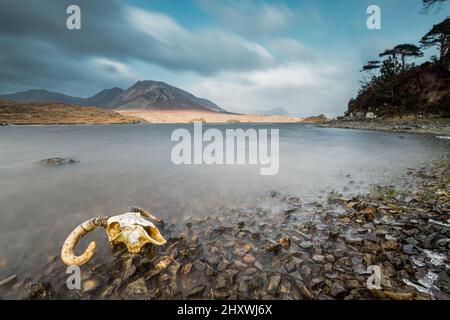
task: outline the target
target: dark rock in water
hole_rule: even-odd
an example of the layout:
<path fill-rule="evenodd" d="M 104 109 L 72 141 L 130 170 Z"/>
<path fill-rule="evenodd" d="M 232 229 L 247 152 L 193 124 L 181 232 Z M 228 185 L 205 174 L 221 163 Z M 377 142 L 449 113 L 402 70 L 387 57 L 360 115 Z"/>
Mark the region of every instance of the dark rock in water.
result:
<path fill-rule="evenodd" d="M 62 158 L 47 158 L 49 159 L 44 159 L 38 162 L 40 164 L 47 167 L 58 166 L 69 164 L 74 164 L 79 163 L 79 161 L 69 158 L 70 159 Z"/>
<path fill-rule="evenodd" d="M 303 297 L 307 300 L 313 300 L 315 298 L 313 294 L 309 290 L 306 286 L 302 285 L 299 289 L 299 291 Z"/>
<path fill-rule="evenodd" d="M 277 275 L 273 276 L 272 276 L 269 282 L 269 285 L 267 291 L 270 293 L 275 293 L 277 291 L 281 281 L 281 277 Z"/>
<path fill-rule="evenodd" d="M 302 242 L 298 245 L 303 249 L 309 249 L 313 248 L 314 244 L 312 242 L 308 241 L 303 241 L 305 242 Z"/>
<path fill-rule="evenodd" d="M 144 278 L 141 278 L 129 284 L 126 289 L 126 294 L 130 297 L 136 297 L 141 296 L 141 297 L 147 294 L 148 294 L 148 289 L 145 282 Z"/>
<path fill-rule="evenodd" d="M 403 251 L 405 254 L 412 255 L 414 254 L 414 245 L 412 244 L 407 244 L 409 245 L 404 245 L 403 247 Z"/>
<path fill-rule="evenodd" d="M 316 277 L 318 278 L 313 278 L 310 282 L 309 286 L 312 290 L 313 289 L 324 282 L 324 279 L 321 277 Z"/>
<path fill-rule="evenodd" d="M 315 255 L 311 258 L 316 262 L 319 263 L 323 263 L 325 261 L 325 257 L 321 255 Z"/>
<path fill-rule="evenodd" d="M 25 291 L 26 299 L 29 300 L 47 300 L 55 298 L 55 293 L 50 283 L 46 282 L 42 283 L 36 282 L 32 282 L 25 285 Z"/>
<path fill-rule="evenodd" d="M 134 275 L 137 269 L 136 265 L 133 262 L 133 258 L 129 258 L 123 262 L 122 271 L 122 272 L 121 276 L 123 280 L 127 280 L 128 279 Z"/>
<path fill-rule="evenodd" d="M 188 298 L 192 298 L 198 296 L 203 293 L 203 292 L 205 289 L 205 285 L 199 285 L 191 290 L 187 295 Z"/>
<path fill-rule="evenodd" d="M 279 253 L 282 247 L 283 246 L 279 243 L 270 243 L 265 246 L 265 250 L 268 252 L 277 253 Z"/>
<path fill-rule="evenodd" d="M 366 236 L 366 239 L 369 241 L 373 242 L 377 242 L 377 236 L 376 234 L 372 232 L 368 232 Z"/>
<path fill-rule="evenodd" d="M 347 290 L 343 285 L 342 283 L 338 282 L 334 282 L 332 286 L 331 287 L 331 294 L 333 297 L 337 297 L 347 292 Z"/>

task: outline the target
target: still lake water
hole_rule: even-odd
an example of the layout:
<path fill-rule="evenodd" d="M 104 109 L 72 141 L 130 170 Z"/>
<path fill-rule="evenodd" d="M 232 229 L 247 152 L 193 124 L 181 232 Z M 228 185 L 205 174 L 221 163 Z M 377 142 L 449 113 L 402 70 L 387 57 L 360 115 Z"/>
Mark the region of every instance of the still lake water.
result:
<path fill-rule="evenodd" d="M 176 166 L 170 161 L 171 149 L 176 144 L 170 141 L 171 133 L 181 125 L 53 126 L 0 127 L 0 277 L 12 274 L 32 276 L 44 267 L 49 257 L 58 255 L 63 240 L 76 225 L 91 217 L 121 213 L 130 205 L 142 206 L 169 222 L 176 222 L 189 215 L 206 215 L 223 207 L 238 207 L 242 205 L 260 205 L 274 191 L 313 200 L 333 189 L 353 193 L 366 192 L 371 183 L 392 183 L 411 167 L 416 167 L 428 161 L 442 158 L 449 146 L 429 136 L 322 128 L 306 124 L 246 125 L 239 124 L 239 128 L 280 128 L 280 168 L 277 176 L 260 176 L 260 166 Z M 76 164 L 57 167 L 42 167 L 35 162 L 50 157 L 72 158 L 81 161 Z M 106 235 L 96 233 L 88 237 L 101 241 L 95 257 L 101 257 L 109 252 L 105 251 Z M 204 129 L 215 127 L 221 130 L 236 127 L 232 125 L 204 125 Z M 182 125 L 186 128 L 192 131 L 193 125 Z"/>

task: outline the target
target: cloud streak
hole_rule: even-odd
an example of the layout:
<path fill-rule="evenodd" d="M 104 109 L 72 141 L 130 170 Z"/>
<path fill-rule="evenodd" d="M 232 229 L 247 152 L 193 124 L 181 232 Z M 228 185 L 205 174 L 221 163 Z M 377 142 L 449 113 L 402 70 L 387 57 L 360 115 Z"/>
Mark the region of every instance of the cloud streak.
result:
<path fill-rule="evenodd" d="M 246 35 L 255 36 L 265 36 L 278 34 L 286 30 L 290 24 L 296 20 L 296 15 L 285 3 L 271 4 L 249 0 L 250 1 L 228 0 L 198 0 L 197 3 L 207 12 L 220 20 L 223 25 L 233 30 Z"/>
<path fill-rule="evenodd" d="M 0 64 L 7 67 L 0 71 L 0 90 L 4 91 L 17 85 L 35 85 L 56 87 L 63 77 L 79 78 L 80 82 L 84 82 L 87 77 L 80 74 L 92 67 L 91 61 L 95 58 L 99 61 L 110 61 L 110 71 L 120 63 L 123 65 L 133 60 L 161 66 L 167 69 L 177 71 L 190 71 L 205 75 L 211 75 L 220 71 L 249 70 L 260 68 L 272 63 L 273 58 L 265 48 L 258 44 L 231 33 L 213 29 L 206 29 L 192 32 L 184 28 L 167 15 L 129 6 L 118 1 L 102 0 L 91 1 L 85 0 L 72 1 L 66 0 L 55 1 L 49 0 L 34 1 L 30 0 L 15 1 L 11 0 L 2 0 L 0 4 L 0 36 L 2 47 L 9 49 L 0 53 Z M 82 11 L 82 30 L 70 31 L 65 28 L 66 9 L 69 4 L 78 4 Z M 131 78 L 129 72 L 121 72 L 124 80 Z M 104 71 L 105 64 L 99 64 L 100 71 Z M 101 76 L 101 72 L 94 77 Z"/>

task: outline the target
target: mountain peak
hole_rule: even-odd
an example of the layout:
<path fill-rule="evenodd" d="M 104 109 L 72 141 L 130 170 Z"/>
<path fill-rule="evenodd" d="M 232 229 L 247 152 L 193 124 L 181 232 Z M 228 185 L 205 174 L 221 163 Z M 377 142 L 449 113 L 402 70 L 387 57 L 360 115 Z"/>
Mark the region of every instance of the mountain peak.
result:
<path fill-rule="evenodd" d="M 88 98 L 72 97 L 60 93 L 48 91 L 44 89 L 34 89 L 11 94 L 1 95 L 0 99 L 10 100 L 20 102 L 48 102 L 95 106 L 110 109 L 172 109 L 199 110 L 217 112 L 226 112 L 226 111 L 207 99 L 199 98 L 188 92 L 161 81 L 147 80 L 142 80 L 137 82 L 126 90 L 116 87 L 105 89 Z"/>
<path fill-rule="evenodd" d="M 90 97 L 86 99 L 85 100 L 84 105 L 89 105 L 101 107 L 108 107 L 109 104 L 122 93 L 125 91 L 122 88 L 114 87 L 110 89 L 105 89 Z"/>
<path fill-rule="evenodd" d="M 147 80 L 142 80 L 137 82 L 122 93 L 108 105 L 113 108 L 124 109 L 185 109 L 200 110 L 218 112 L 227 112 L 211 101 L 197 97 L 190 93 L 161 81 Z"/>

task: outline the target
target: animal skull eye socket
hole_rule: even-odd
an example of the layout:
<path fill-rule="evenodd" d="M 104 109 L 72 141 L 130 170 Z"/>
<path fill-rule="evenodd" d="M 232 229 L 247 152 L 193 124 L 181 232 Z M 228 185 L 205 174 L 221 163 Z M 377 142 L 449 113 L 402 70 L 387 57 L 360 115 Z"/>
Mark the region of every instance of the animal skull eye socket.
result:
<path fill-rule="evenodd" d="M 115 238 L 120 235 L 120 234 L 122 231 L 122 229 L 119 223 L 116 222 L 109 225 L 108 230 L 107 230 L 111 238 Z"/>

